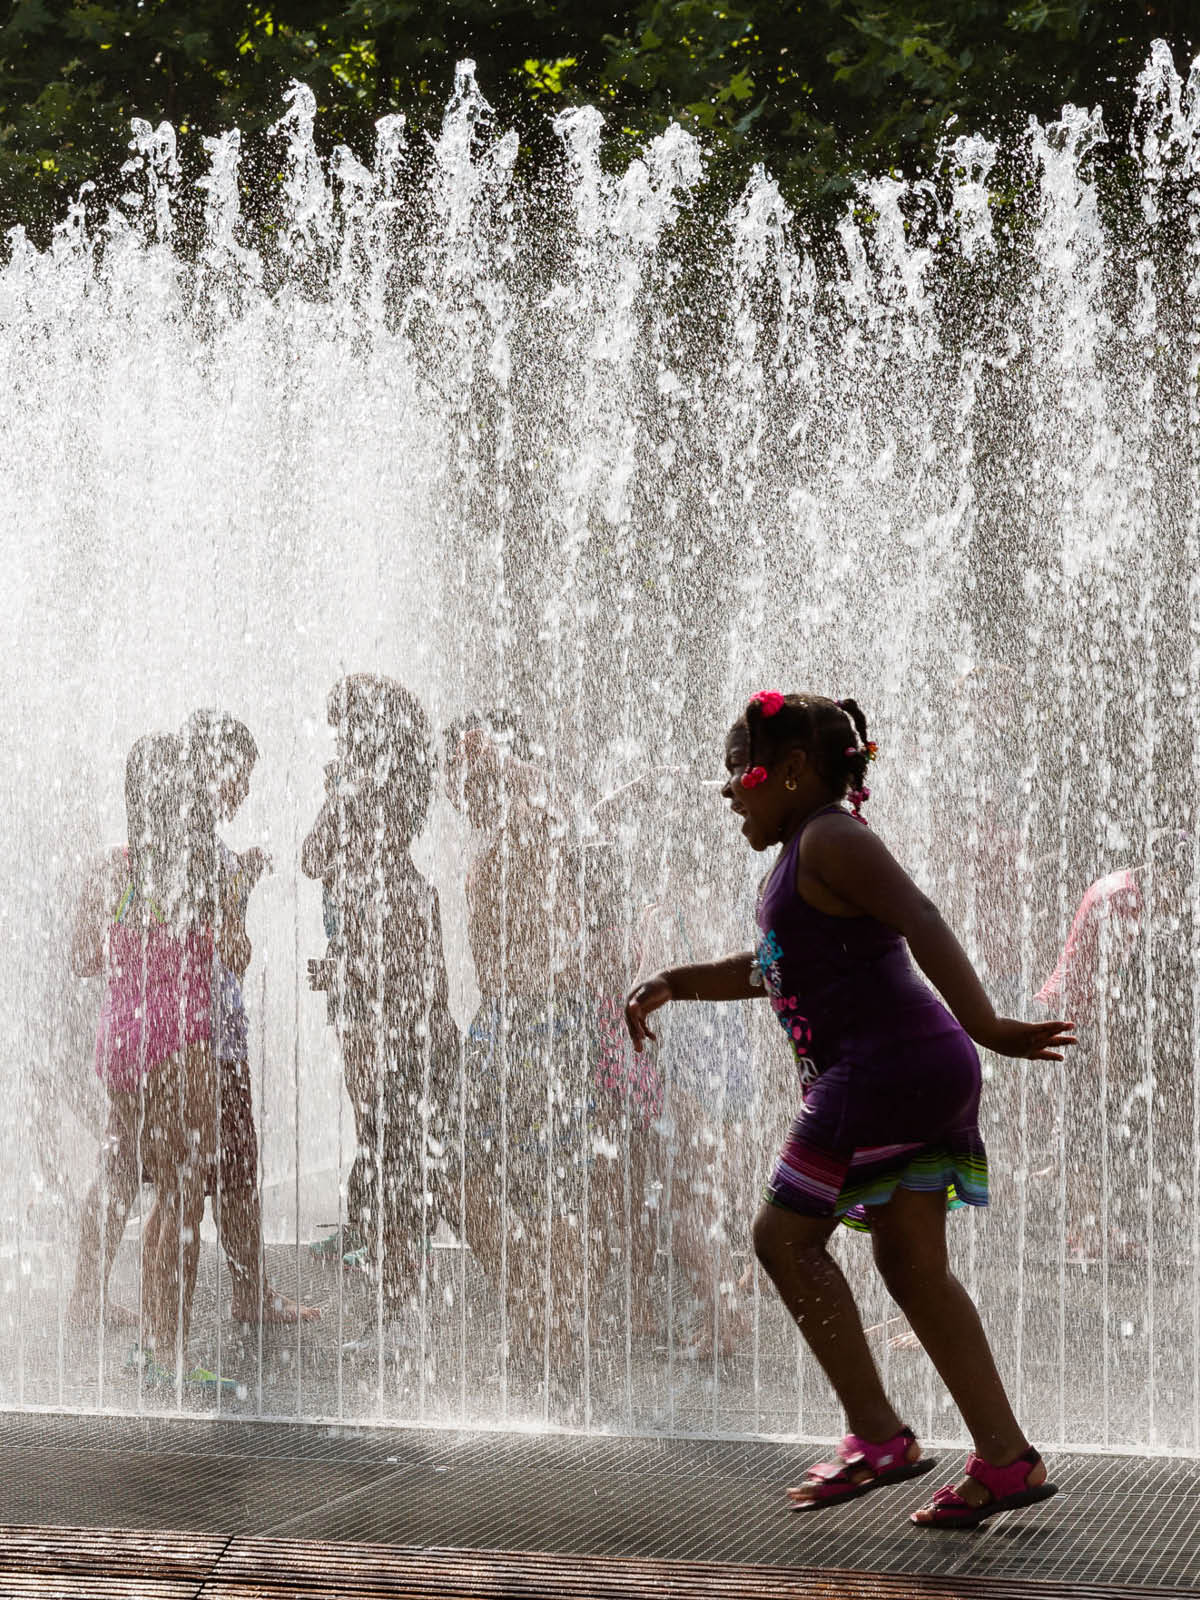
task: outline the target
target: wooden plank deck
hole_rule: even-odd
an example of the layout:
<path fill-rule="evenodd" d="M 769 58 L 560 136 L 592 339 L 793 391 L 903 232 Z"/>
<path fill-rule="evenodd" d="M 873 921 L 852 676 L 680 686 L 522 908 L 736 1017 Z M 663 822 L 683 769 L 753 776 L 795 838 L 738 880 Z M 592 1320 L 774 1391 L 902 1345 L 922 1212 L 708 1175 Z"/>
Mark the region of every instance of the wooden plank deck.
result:
<path fill-rule="evenodd" d="M 0 1527 L 0 1598 L 16 1600 L 251 1600 L 509 1600 L 713 1600 L 1176 1600 L 1195 1591 L 1049 1583 L 1013 1578 L 895 1575 L 691 1562 L 408 1547 L 224 1536 L 184 1532 L 58 1527 Z"/>

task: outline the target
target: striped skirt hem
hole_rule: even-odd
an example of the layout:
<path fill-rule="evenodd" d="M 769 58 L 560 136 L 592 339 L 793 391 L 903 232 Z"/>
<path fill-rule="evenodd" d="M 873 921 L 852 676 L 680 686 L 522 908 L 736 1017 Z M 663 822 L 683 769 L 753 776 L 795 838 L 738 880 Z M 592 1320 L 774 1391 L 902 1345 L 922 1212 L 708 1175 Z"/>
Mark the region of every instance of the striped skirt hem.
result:
<path fill-rule="evenodd" d="M 966 1132 L 942 1144 L 873 1147 L 856 1149 L 848 1162 L 841 1162 L 836 1186 L 832 1183 L 834 1162 L 829 1153 L 808 1148 L 801 1153 L 792 1142 L 786 1147 L 763 1193 L 768 1203 L 806 1215 L 837 1217 L 850 1228 L 869 1232 L 867 1208 L 886 1204 L 898 1188 L 931 1193 L 946 1192 L 948 1209 L 988 1205 L 988 1164 L 983 1142 L 976 1131 Z"/>

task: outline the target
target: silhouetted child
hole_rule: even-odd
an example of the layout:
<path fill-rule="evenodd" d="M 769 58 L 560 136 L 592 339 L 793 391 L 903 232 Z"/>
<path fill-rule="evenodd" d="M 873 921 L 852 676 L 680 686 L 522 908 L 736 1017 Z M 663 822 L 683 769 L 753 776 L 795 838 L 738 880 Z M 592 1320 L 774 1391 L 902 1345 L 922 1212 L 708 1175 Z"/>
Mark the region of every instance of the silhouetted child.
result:
<path fill-rule="evenodd" d="M 102 973 L 105 981 L 95 1060 L 110 1101 L 109 1132 L 101 1151 L 101 1174 L 84 1207 L 74 1302 L 78 1312 L 98 1309 L 126 1216 L 142 1175 L 156 1190 L 157 1225 L 143 1239 L 143 1358 L 154 1375 L 168 1374 L 186 1349 L 207 1166 L 216 1157 L 217 1087 L 211 1036 L 215 906 L 211 857 L 195 849 L 185 824 L 189 788 L 180 742 L 168 734 L 141 739 L 131 751 L 126 768 L 127 847 L 114 851 L 88 883 L 74 939 L 78 971 Z"/>
<path fill-rule="evenodd" d="M 465 1231 L 474 1254 L 506 1298 L 508 1335 L 515 1356 L 541 1363 L 547 1349 L 555 1384 L 574 1378 L 572 1326 L 585 1269 L 584 1217 L 590 1171 L 589 1122 L 593 1107 L 596 997 L 586 986 L 582 962 L 581 863 L 564 814 L 541 767 L 518 758 L 511 720 L 504 712 L 469 716 L 447 732 L 447 789 L 452 801 L 464 811 L 478 839 L 466 879 L 469 941 L 481 995 L 464 1051 Z M 597 1235 L 608 1222 L 605 1201 L 598 1197 L 589 1217 L 591 1258 L 597 1258 Z"/>
<path fill-rule="evenodd" d="M 656 1256 L 660 1241 L 659 1216 L 650 1203 L 670 1158 L 660 1137 L 664 1126 L 664 1079 L 659 1060 L 632 1051 L 622 1008 L 631 970 L 641 972 L 643 941 L 655 933 L 646 925 L 643 906 L 630 913 L 629 886 L 659 875 L 655 869 L 662 859 L 661 816 L 665 796 L 677 794 L 681 771 L 655 767 L 599 799 L 589 817 L 600 836 L 586 848 L 586 970 L 589 980 L 583 999 L 595 1010 L 594 1125 L 602 1159 L 595 1162 L 593 1188 L 612 1216 L 607 1235 L 624 1259 L 625 1315 L 634 1334 L 655 1336 L 663 1331 L 654 1297 Z"/>
<path fill-rule="evenodd" d="M 237 855 L 215 832 L 219 823 L 232 820 L 248 795 L 258 747 L 245 725 L 226 713 L 199 709 L 187 720 L 182 733 L 192 795 L 191 822 L 201 835 L 201 845 L 215 872 L 214 893 L 219 921 L 214 973 L 213 1042 L 220 1088 L 220 1137 L 217 1161 L 208 1171 L 206 1187 L 214 1200 L 214 1215 L 232 1279 L 232 1316 L 239 1321 L 289 1324 L 319 1317 L 317 1308 L 303 1306 L 269 1286 L 266 1280 L 258 1183 L 258 1144 L 254 1121 L 248 1046 L 248 1023 L 242 988 L 252 952 L 245 922 L 251 892 L 271 863 L 258 845 Z"/>
<path fill-rule="evenodd" d="M 754 1223 L 755 1250 L 845 1409 L 850 1429 L 834 1461 L 816 1465 L 790 1496 L 798 1510 L 824 1507 L 925 1471 L 919 1443 L 895 1412 L 882 1386 L 849 1285 L 826 1246 L 840 1219 L 870 1229 L 876 1265 L 962 1413 L 975 1445 L 961 1483 L 941 1489 L 912 1519 L 923 1526 L 969 1527 L 996 1512 L 1032 1503 L 1052 1493 L 1040 1455 L 1030 1446 L 1011 1410 L 975 1306 L 949 1268 L 944 1233 L 948 1203 L 986 1204 L 988 1166 L 977 1122 L 981 1070 L 974 1043 L 1024 1059 L 1057 1059 L 1072 1037 L 1062 1022 L 1025 1023 L 997 1016 L 966 956 L 940 916 L 861 818 L 867 765 L 875 751 L 856 703 L 768 691 L 754 695 L 727 735 L 725 797 L 753 850 L 782 847 L 759 893 L 757 950 L 669 969 L 636 986 L 626 1005 L 634 1047 L 643 1048 L 649 1014 L 670 1001 L 747 999 L 767 993 L 796 1061 L 802 1102 Z M 913 958 L 945 1001 L 920 979 Z"/>
<path fill-rule="evenodd" d="M 438 895 L 411 860 L 411 847 L 426 818 L 434 781 L 428 721 L 414 696 L 388 677 L 356 673 L 335 686 L 327 702 L 328 720 L 337 732 L 337 762 L 327 774 L 325 803 L 302 848 L 301 869 L 324 886 L 327 909 L 336 915 L 335 933 L 325 960 L 309 963 L 312 985 L 326 990 L 342 1048 L 346 1085 L 356 1123 L 357 1151 L 348 1182 L 348 1224 L 364 1241 L 379 1303 L 363 1334 L 344 1347 L 352 1355 L 382 1348 L 386 1356 L 417 1343 L 414 1318 L 440 1187 L 440 1123 L 457 1069 L 459 1037 L 449 1011 Z"/>

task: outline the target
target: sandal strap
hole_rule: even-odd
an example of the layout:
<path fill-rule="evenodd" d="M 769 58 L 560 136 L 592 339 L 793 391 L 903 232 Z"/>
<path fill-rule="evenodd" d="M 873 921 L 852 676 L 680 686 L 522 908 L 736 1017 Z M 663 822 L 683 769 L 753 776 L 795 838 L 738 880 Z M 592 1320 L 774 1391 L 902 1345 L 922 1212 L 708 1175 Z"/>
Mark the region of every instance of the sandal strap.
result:
<path fill-rule="evenodd" d="M 828 1485 L 853 1482 L 852 1474 L 865 1469 L 875 1477 L 904 1463 L 909 1446 L 916 1440 L 911 1428 L 905 1427 L 893 1438 L 880 1444 L 873 1443 L 851 1433 L 842 1438 L 836 1461 L 817 1463 L 806 1469 L 808 1479 Z"/>
<path fill-rule="evenodd" d="M 956 1485 L 952 1484 L 946 1484 L 933 1493 L 930 1504 L 936 1508 L 959 1510 L 969 1510 L 974 1509 L 958 1492 Z"/>
<path fill-rule="evenodd" d="M 917 1441 L 911 1428 L 905 1426 L 892 1438 L 880 1444 L 875 1444 L 851 1433 L 844 1436 L 839 1449 L 839 1457 L 844 1463 L 867 1468 L 876 1473 L 887 1471 L 903 1464 L 909 1447 Z"/>
<path fill-rule="evenodd" d="M 992 1466 L 973 1453 L 968 1456 L 965 1469 L 966 1475 L 988 1490 L 993 1499 L 1000 1500 L 1022 1492 L 1027 1488 L 1029 1475 L 1033 1467 L 1040 1463 L 1041 1457 L 1037 1450 L 1031 1447 L 1009 1465 L 1004 1467 Z"/>
<path fill-rule="evenodd" d="M 834 1485 L 844 1482 L 851 1482 L 851 1470 L 855 1464 L 853 1461 L 840 1460 L 832 1462 L 820 1462 L 806 1468 L 806 1477 L 810 1480 L 828 1485 Z"/>

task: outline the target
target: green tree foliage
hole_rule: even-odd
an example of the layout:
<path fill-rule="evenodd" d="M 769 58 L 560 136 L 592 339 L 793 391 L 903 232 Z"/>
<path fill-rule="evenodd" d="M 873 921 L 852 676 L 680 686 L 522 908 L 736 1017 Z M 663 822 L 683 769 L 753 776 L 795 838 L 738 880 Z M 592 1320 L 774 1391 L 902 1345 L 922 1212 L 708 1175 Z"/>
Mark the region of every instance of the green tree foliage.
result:
<path fill-rule="evenodd" d="M 483 91 L 535 156 L 546 144 L 547 113 L 587 99 L 605 110 L 618 157 L 676 117 L 706 136 L 717 151 L 716 169 L 737 178 L 756 160 L 765 161 L 799 203 L 845 194 L 857 173 L 927 164 L 949 116 L 965 128 L 994 131 L 1072 100 L 1115 107 L 1117 122 L 1152 38 L 1167 36 L 1182 66 L 1196 41 L 1195 0 L 1107 0 L 900 0 L 605 0 L 353 0 L 342 10 L 314 0 L 10 0 L 0 32 L 0 227 L 20 221 L 40 232 L 86 178 L 113 186 L 133 116 L 176 124 L 185 153 L 201 133 L 241 126 L 249 149 L 270 158 L 265 132 L 281 110 L 283 88 L 293 76 L 310 84 L 319 100 L 321 137 L 369 156 L 375 119 L 402 110 L 418 136 L 439 120 L 457 58 L 474 57 Z"/>
<path fill-rule="evenodd" d="M 910 172 L 928 165 L 949 119 L 957 117 L 960 131 L 1009 133 L 1032 114 L 1048 118 L 1068 101 L 1111 106 L 1115 133 L 1129 107 L 1132 85 L 1154 38 L 1167 37 L 1183 66 L 1190 45 L 1184 21 L 1200 39 L 1199 14 L 1192 3 L 1150 5 L 1134 0 L 1091 5 L 1081 0 L 910 0 L 892 5 L 870 0 L 735 0 L 721 7 L 702 0 L 655 0 L 615 48 L 605 68 L 605 81 L 634 127 L 661 126 L 673 114 L 709 130 L 744 157 L 761 155 L 789 188 L 819 194 L 844 192 L 858 172 L 897 168 Z"/>

